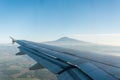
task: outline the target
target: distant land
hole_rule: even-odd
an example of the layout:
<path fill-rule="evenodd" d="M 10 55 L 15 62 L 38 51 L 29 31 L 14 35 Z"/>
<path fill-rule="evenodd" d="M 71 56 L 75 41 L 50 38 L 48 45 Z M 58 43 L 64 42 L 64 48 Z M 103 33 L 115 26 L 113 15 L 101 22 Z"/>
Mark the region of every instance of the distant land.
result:
<path fill-rule="evenodd" d="M 78 40 L 71 38 L 67 37 L 64 37 L 60 38 L 54 41 L 50 41 L 46 42 L 45 43 L 53 45 L 86 45 L 95 44 L 93 43 L 87 42 Z"/>
<path fill-rule="evenodd" d="M 33 70 L 33 71 L 28 70 L 29 68 L 30 67 L 36 63 L 36 62 L 29 57 L 25 55 L 21 56 L 16 56 L 15 54 L 19 51 L 17 47 L 18 47 L 18 45 L 6 44 L 0 44 L 0 80 L 57 80 L 55 76 L 56 75 L 54 75 L 46 69 L 37 70 Z"/>

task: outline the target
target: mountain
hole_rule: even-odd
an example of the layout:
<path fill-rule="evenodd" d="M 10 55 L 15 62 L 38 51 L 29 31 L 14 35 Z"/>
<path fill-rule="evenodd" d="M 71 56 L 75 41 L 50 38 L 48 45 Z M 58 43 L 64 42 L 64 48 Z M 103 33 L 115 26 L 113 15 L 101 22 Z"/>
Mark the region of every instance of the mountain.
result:
<path fill-rule="evenodd" d="M 81 41 L 77 40 L 67 37 L 63 37 L 55 41 L 58 42 L 79 42 Z"/>
<path fill-rule="evenodd" d="M 92 43 L 88 42 L 86 42 L 78 40 L 71 38 L 67 37 L 64 37 L 60 38 L 54 41 L 51 41 L 45 42 L 46 44 L 57 45 L 92 45 Z"/>
<path fill-rule="evenodd" d="M 100 53 L 104 53 L 102 54 L 106 53 L 104 54 L 108 53 L 106 54 L 115 53 L 113 54 L 117 53 L 118 54 L 119 53 L 120 55 L 120 47 L 119 46 L 115 46 L 101 45 L 89 42 L 81 41 L 82 40 L 78 40 L 71 38 L 67 37 L 64 37 L 60 38 L 56 40 L 52 41 L 44 42 L 46 44 L 57 46 L 67 48 L 78 50 L 82 51 L 86 51 Z"/>

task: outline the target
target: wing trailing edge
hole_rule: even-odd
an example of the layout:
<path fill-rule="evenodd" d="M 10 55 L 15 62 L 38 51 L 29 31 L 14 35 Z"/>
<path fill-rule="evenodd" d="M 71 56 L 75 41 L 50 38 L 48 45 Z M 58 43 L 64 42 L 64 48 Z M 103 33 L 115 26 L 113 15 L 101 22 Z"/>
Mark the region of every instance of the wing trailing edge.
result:
<path fill-rule="evenodd" d="M 29 68 L 29 70 L 34 70 L 43 69 L 44 67 L 38 63 L 36 63 L 36 64 Z"/>
<path fill-rule="evenodd" d="M 24 55 L 26 54 L 22 52 L 18 52 L 18 53 L 15 54 L 17 55 Z"/>

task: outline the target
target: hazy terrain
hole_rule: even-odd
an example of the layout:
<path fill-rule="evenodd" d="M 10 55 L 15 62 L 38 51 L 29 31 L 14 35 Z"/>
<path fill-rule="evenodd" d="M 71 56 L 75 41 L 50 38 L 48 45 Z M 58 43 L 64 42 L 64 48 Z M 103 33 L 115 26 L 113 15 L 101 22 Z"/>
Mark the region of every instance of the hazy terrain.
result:
<path fill-rule="evenodd" d="M 56 80 L 56 77 L 46 69 L 44 69 L 32 71 L 29 70 L 29 67 L 36 63 L 36 62 L 27 56 L 25 55 L 21 56 L 17 56 L 14 54 L 18 52 L 17 45 L 5 44 L 0 44 L 0 80 Z"/>
<path fill-rule="evenodd" d="M 29 70 L 29 67 L 36 63 L 36 62 L 27 56 L 26 55 L 20 56 L 16 56 L 15 53 L 17 53 L 19 50 L 17 48 L 18 45 L 6 44 L 0 44 L 0 80 L 57 80 L 55 76 L 46 69 L 44 69 L 32 71 Z M 57 40 L 53 41 L 45 42 L 47 44 L 54 45 L 62 47 L 74 49 L 82 51 L 97 52 L 95 53 L 108 54 L 113 55 L 120 56 L 120 47 L 116 46 L 111 46 L 99 45 L 92 43 L 81 41 L 66 37 L 62 37 L 64 38 L 61 38 Z"/>

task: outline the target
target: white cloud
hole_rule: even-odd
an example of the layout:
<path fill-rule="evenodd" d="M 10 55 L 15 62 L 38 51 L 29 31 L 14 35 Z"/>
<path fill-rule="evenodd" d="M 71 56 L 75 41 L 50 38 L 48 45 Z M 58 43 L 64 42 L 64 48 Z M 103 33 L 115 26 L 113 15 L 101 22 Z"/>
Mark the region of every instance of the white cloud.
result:
<path fill-rule="evenodd" d="M 109 45 L 120 46 L 120 34 L 74 34 L 76 35 L 72 35 L 71 37 L 76 39 L 85 41 L 90 42 L 101 44 Z"/>

